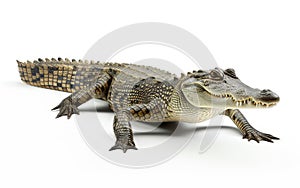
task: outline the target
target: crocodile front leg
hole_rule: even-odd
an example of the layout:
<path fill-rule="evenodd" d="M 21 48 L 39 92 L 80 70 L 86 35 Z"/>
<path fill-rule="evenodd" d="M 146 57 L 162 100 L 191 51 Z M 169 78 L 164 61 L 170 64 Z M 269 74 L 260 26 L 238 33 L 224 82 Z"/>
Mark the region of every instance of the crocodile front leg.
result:
<path fill-rule="evenodd" d="M 93 98 L 100 98 L 106 95 L 108 90 L 110 81 L 111 81 L 111 77 L 109 74 L 105 73 L 96 78 L 96 81 L 89 85 L 83 89 L 75 92 L 70 95 L 66 98 L 58 105 L 51 110 L 54 110 L 59 109 L 59 114 L 55 117 L 58 118 L 62 116 L 67 116 L 68 120 L 72 115 L 73 114 L 79 114 L 78 106 L 88 101 Z"/>
<path fill-rule="evenodd" d="M 146 121 L 152 119 L 152 118 L 158 121 L 162 121 L 165 116 L 165 105 L 166 105 L 163 100 L 159 99 L 155 99 L 150 102 L 146 104 L 135 104 L 124 110 L 117 112 L 114 118 L 114 123 L 113 125 L 114 131 L 116 138 L 116 142 L 114 146 L 109 151 L 119 149 L 123 150 L 124 154 L 128 149 L 137 149 L 133 140 L 133 134 L 131 126 L 130 121 Z"/>
<path fill-rule="evenodd" d="M 269 142 L 273 142 L 272 139 L 278 140 L 279 138 L 273 136 L 269 134 L 263 133 L 257 130 L 251 126 L 241 112 L 237 109 L 229 109 L 225 110 L 225 115 L 229 117 L 236 125 L 239 129 L 242 134 L 243 134 L 243 138 L 247 138 L 249 140 L 247 141 L 254 140 L 259 143 L 261 140 Z"/>

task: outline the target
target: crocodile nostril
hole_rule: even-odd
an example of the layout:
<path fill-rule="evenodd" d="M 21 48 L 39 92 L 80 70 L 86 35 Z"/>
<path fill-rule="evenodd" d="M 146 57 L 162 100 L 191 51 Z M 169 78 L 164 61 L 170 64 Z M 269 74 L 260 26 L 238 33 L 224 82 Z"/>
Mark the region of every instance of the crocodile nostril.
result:
<path fill-rule="evenodd" d="M 260 92 L 260 93 L 264 95 L 272 94 L 272 91 L 268 89 L 265 89 Z"/>
<path fill-rule="evenodd" d="M 268 89 L 264 89 L 260 92 L 270 92 L 272 91 Z"/>

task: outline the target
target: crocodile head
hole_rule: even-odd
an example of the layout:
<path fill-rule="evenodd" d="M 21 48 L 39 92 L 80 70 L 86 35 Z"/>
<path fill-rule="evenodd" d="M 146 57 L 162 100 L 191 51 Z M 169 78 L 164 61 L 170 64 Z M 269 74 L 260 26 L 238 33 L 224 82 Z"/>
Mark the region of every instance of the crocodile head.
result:
<path fill-rule="evenodd" d="M 198 107 L 215 108 L 235 108 L 268 107 L 272 106 L 279 102 L 279 96 L 270 90 L 266 89 L 262 90 L 250 87 L 242 82 L 236 75 L 234 69 L 229 69 L 223 70 L 219 68 L 217 68 L 207 71 L 199 70 L 192 73 L 188 73 L 187 76 L 180 85 L 183 94 L 189 103 L 193 105 Z"/>

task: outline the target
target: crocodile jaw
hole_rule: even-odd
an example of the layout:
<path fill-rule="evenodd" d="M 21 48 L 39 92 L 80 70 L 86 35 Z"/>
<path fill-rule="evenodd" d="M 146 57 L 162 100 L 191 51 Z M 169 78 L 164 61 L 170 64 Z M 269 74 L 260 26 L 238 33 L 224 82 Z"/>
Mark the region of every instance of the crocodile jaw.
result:
<path fill-rule="evenodd" d="M 241 108 L 266 108 L 271 107 L 275 105 L 279 102 L 279 97 L 274 98 L 269 100 L 263 100 L 259 98 L 251 97 L 253 96 L 237 99 L 232 95 L 230 94 L 219 95 L 215 95 L 211 94 L 212 96 L 212 101 L 219 101 L 217 100 L 223 101 L 223 105 L 225 105 L 227 109 L 228 108 L 234 108 L 232 109 Z M 217 104 L 212 106 L 215 106 L 221 103 L 215 103 Z"/>

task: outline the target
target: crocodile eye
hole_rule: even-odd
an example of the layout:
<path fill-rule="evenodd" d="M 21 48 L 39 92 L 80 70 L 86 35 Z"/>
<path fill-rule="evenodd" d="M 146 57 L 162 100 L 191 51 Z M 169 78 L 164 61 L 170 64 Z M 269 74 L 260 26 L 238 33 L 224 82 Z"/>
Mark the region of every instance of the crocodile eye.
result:
<path fill-rule="evenodd" d="M 227 69 L 224 71 L 224 75 L 225 74 L 233 78 L 239 79 L 238 78 L 235 73 L 235 70 L 231 68 Z"/>
<path fill-rule="evenodd" d="M 211 79 L 218 80 L 223 80 L 223 74 L 217 70 L 212 70 L 209 75 L 210 75 Z"/>

